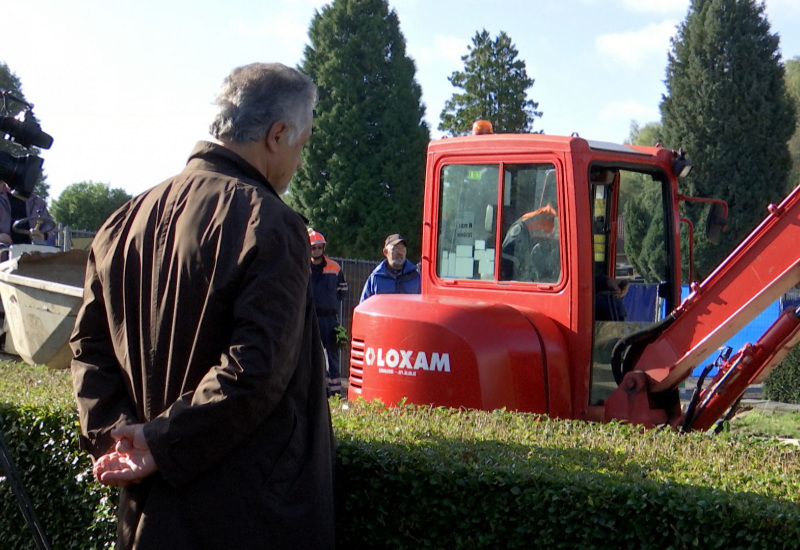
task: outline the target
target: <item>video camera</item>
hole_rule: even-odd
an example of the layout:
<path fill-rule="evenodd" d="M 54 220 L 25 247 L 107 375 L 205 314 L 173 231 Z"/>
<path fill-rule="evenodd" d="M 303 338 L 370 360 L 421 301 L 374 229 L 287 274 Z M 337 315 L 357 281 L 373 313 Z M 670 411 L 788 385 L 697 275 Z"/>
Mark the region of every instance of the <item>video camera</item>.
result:
<path fill-rule="evenodd" d="M 13 101 L 24 105 L 25 109 L 17 117 L 9 116 L 0 116 L 0 133 L 4 139 L 9 140 L 27 149 L 34 147 L 49 149 L 54 139 L 42 130 L 32 113 L 33 105 L 13 95 L 8 91 L 0 89 L 0 98 L 2 98 L 2 108 L 0 114 L 4 115 L 9 112 L 8 101 Z M 0 181 L 6 182 L 14 195 L 24 200 L 32 194 L 42 169 L 43 159 L 37 156 L 29 154 L 19 157 L 0 150 Z"/>

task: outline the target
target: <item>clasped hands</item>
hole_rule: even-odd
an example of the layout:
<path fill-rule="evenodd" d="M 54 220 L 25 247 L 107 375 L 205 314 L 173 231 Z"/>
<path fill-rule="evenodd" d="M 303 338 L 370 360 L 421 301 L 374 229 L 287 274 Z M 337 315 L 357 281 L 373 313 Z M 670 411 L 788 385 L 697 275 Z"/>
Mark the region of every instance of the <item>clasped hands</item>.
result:
<path fill-rule="evenodd" d="M 123 486 L 139 482 L 155 472 L 158 468 L 147 444 L 143 431 L 143 424 L 135 424 L 118 427 L 112 430 L 111 435 L 116 442 L 114 448 L 96 460 L 92 471 L 101 484 L 109 486 Z"/>

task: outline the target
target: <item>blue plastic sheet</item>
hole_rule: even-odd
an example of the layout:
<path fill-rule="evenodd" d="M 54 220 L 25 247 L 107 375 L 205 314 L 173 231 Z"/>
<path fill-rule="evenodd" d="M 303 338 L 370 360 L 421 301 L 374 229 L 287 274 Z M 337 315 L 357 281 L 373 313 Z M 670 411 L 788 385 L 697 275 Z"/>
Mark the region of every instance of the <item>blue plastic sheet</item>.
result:
<path fill-rule="evenodd" d="M 730 339 L 724 345 L 732 348 L 733 355 L 748 343 L 755 343 L 774 322 L 779 316 L 782 310 L 781 305 L 785 296 L 772 304 L 767 308 L 750 323 Z M 700 376 L 704 368 L 715 361 L 720 353 L 716 352 L 702 361 L 693 371 L 691 376 Z M 684 285 L 682 288 L 682 299 L 689 295 L 689 287 Z M 717 368 L 713 368 L 708 375 L 712 376 L 716 374 Z M 800 302 L 800 294 L 797 298 L 799 304 Z"/>

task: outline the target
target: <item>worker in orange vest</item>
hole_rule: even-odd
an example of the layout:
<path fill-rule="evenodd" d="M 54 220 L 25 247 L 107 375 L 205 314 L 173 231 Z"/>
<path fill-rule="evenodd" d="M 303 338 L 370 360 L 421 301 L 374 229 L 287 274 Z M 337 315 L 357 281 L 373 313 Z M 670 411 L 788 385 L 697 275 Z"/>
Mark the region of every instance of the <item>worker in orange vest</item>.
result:
<path fill-rule="evenodd" d="M 328 395 L 342 395 L 341 375 L 339 351 L 336 335 L 336 329 L 340 324 L 340 312 L 341 302 L 348 292 L 348 286 L 340 265 L 335 261 L 325 256 L 326 241 L 323 235 L 313 229 L 309 229 L 309 236 L 311 248 L 311 276 L 314 302 L 318 320 L 322 342 L 327 355 L 328 373 Z"/>

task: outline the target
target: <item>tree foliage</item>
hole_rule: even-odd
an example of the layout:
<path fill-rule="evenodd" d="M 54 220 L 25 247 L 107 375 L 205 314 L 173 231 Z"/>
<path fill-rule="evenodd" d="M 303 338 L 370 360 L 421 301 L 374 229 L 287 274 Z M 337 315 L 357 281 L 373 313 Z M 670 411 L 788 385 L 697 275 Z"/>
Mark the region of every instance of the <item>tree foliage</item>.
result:
<path fill-rule="evenodd" d="M 663 128 L 660 122 L 653 122 L 649 123 L 644 126 L 640 126 L 634 121 L 631 125 L 629 138 L 625 140 L 626 144 L 645 146 L 654 146 L 659 143 L 663 142 Z M 640 196 L 648 187 L 647 182 L 650 178 L 642 174 L 625 173 L 629 175 L 623 179 L 621 183 L 621 197 L 631 198 Z M 621 204 L 619 208 L 624 208 L 626 204 Z"/>
<path fill-rule="evenodd" d="M 4 90 L 10 92 L 16 97 L 24 101 L 26 100 L 22 91 L 22 85 L 20 80 L 10 69 L 6 63 L 0 61 L 0 90 Z M 8 153 L 16 157 L 21 157 L 27 154 L 38 156 L 38 149 L 35 148 L 27 149 L 9 140 L 4 139 L 0 139 L 0 151 Z M 0 116 L 15 116 L 23 110 L 24 106 L 18 102 L 9 100 L 4 103 L 0 98 Z M 46 176 L 42 172 L 39 176 L 33 191 L 45 200 L 49 197 L 49 186 L 46 182 Z"/>
<path fill-rule="evenodd" d="M 800 346 L 795 346 L 785 357 L 781 362 L 769 375 L 764 382 L 763 386 L 764 396 L 766 399 L 788 403 L 800 404 Z"/>
<path fill-rule="evenodd" d="M 620 208 L 623 213 L 625 232 L 625 254 L 637 273 L 649 282 L 658 282 L 665 277 L 663 200 L 660 184 L 655 185 L 652 176 L 645 174 L 625 171 L 622 175 L 620 196 L 621 200 Z M 663 128 L 661 123 L 653 122 L 641 127 L 634 122 L 631 126 L 631 133 L 626 142 L 633 145 L 652 146 L 663 141 Z"/>
<path fill-rule="evenodd" d="M 461 58 L 464 63 L 464 71 L 455 71 L 448 79 L 454 87 L 462 89 L 464 93 L 456 93 L 447 101 L 441 114 L 438 129 L 453 136 L 468 135 L 475 120 L 490 120 L 496 133 L 524 133 L 532 131 L 535 117 L 541 117 L 542 112 L 537 111 L 538 103 L 528 99 L 526 93 L 534 84 L 534 80 L 527 76 L 525 61 L 517 59 L 518 51 L 507 34 L 503 31 L 493 40 L 485 29 L 476 33 L 469 48 L 469 53 Z"/>
<path fill-rule="evenodd" d="M 692 175 L 682 183 L 684 194 L 724 199 L 729 205 L 728 225 L 719 247 L 710 247 L 698 230 L 695 235 L 695 259 L 698 275 L 705 276 L 764 218 L 768 204 L 780 200 L 787 191 L 790 160 L 787 143 L 795 129 L 795 114 L 786 92 L 783 66 L 780 61 L 779 37 L 771 32 L 762 4 L 751 0 L 692 0 L 687 17 L 673 40 L 667 68 L 667 92 L 661 103 L 664 142 L 671 148 L 684 148 L 695 165 Z M 703 227 L 701 220 L 707 208 L 685 208 L 684 215 L 693 220 L 696 227 Z"/>
<path fill-rule="evenodd" d="M 64 189 L 57 200 L 53 201 L 50 212 L 55 221 L 76 230 L 96 231 L 111 214 L 126 202 L 131 199 L 130 195 L 120 188 L 111 189 L 109 184 L 98 182 L 87 181 L 72 184 Z"/>
<path fill-rule="evenodd" d="M 798 115 L 798 120 L 796 125 L 794 134 L 789 142 L 789 149 L 792 162 L 792 169 L 789 182 L 795 186 L 800 184 L 800 55 L 792 59 L 787 61 L 785 65 L 787 91 Z"/>
<path fill-rule="evenodd" d="M 380 257 L 385 235 L 401 232 L 408 240 L 412 260 L 420 245 L 426 146 L 430 137 L 421 102 L 421 88 L 415 80 L 416 64 L 407 56 L 405 39 L 400 30 L 398 17 L 385 0 L 335 0 L 313 16 L 309 31 L 310 44 L 306 47 L 301 69 L 317 83 L 319 97 L 312 135 L 303 152 L 301 169 L 296 174 L 287 200 L 309 219 L 311 225 L 327 237 L 329 254 L 368 259 Z"/>

